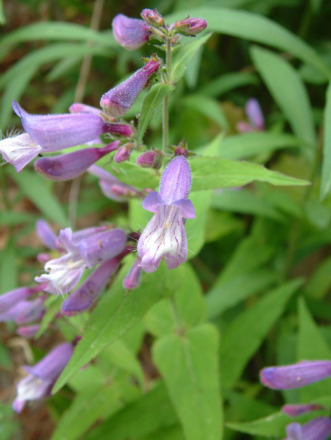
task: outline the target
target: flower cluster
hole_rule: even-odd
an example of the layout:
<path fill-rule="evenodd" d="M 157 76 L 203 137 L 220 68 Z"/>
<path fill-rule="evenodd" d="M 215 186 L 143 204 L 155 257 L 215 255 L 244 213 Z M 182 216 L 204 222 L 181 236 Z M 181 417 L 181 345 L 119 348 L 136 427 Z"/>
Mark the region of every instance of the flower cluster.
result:
<path fill-rule="evenodd" d="M 27 338 L 36 337 L 41 330 L 41 322 L 46 311 L 45 302 L 48 293 L 65 297 L 56 319 L 62 319 L 87 310 L 91 308 L 111 278 L 115 276 L 125 255 L 137 250 L 137 259 L 123 280 L 124 289 L 130 290 L 138 288 L 143 272 L 154 272 L 164 257 L 168 269 L 174 269 L 187 260 L 188 248 L 185 226 L 186 219 L 195 219 L 195 209 L 188 198 L 191 186 L 191 172 L 187 159 L 189 152 L 184 141 L 176 148 L 165 144 L 162 151 L 156 148 L 148 149 L 143 145 L 138 145 L 136 131 L 133 123 L 129 124 L 122 120 L 141 92 L 161 67 L 163 61 L 154 54 L 149 59 L 145 59 L 144 65 L 125 80 L 102 95 L 99 108 L 79 103 L 73 103 L 66 114 L 33 115 L 27 112 L 14 100 L 12 104 L 13 110 L 20 119 L 24 132 L 0 141 L 0 152 L 4 160 L 14 166 L 18 173 L 39 155 L 34 165 L 36 171 L 43 176 L 54 181 L 61 181 L 73 179 L 86 171 L 97 178 L 102 192 L 108 198 L 118 202 L 124 202 L 133 197 L 144 198 L 142 207 L 154 214 L 142 233 L 104 225 L 74 231 L 68 227 L 61 230 L 56 234 L 45 220 L 38 220 L 36 227 L 37 235 L 48 250 L 39 254 L 36 259 L 45 266 L 43 272 L 35 277 L 36 285 L 32 287 L 22 287 L 3 294 L 0 298 L 0 322 L 13 321 L 19 326 L 16 332 Z M 124 47 L 130 50 L 136 49 L 153 38 L 166 43 L 171 50 L 183 35 L 191 37 L 206 29 L 206 22 L 199 18 L 188 18 L 166 25 L 164 19 L 156 10 L 144 9 L 141 14 L 142 19 L 133 19 L 120 14 L 113 19 L 114 38 Z M 75 345 L 67 342 L 55 347 L 33 367 L 24 367 L 28 375 L 17 383 L 17 396 L 13 404 L 15 411 L 20 412 L 27 401 L 39 399 L 48 396 L 53 385 L 70 359 Z M 161 169 L 164 162 L 168 162 L 162 174 L 159 193 L 149 189 L 139 190 L 121 181 L 108 171 L 96 165 L 98 160 L 112 153 L 114 162 L 119 163 L 129 160 L 135 148 L 140 152 L 136 157 L 136 165 L 144 168 Z M 162 79 L 171 77 L 166 67 L 161 71 Z M 132 244 L 133 240 L 138 241 L 136 250 Z M 73 147 L 79 147 L 67 152 L 62 151 Z"/>
<path fill-rule="evenodd" d="M 319 361 L 303 361 L 292 365 L 277 367 L 268 367 L 263 369 L 260 374 L 262 383 L 269 388 L 282 390 L 302 387 L 322 380 L 331 377 L 331 361 L 323 360 Z M 287 435 L 286 440 L 327 440 L 331 433 L 331 419 L 328 417 L 319 417 L 310 421 L 303 426 L 295 422 L 288 425 L 286 431 Z M 283 412 L 291 417 L 295 417 L 302 414 L 319 409 L 323 409 L 322 405 L 311 403 L 313 404 L 285 405 L 282 409 Z"/>

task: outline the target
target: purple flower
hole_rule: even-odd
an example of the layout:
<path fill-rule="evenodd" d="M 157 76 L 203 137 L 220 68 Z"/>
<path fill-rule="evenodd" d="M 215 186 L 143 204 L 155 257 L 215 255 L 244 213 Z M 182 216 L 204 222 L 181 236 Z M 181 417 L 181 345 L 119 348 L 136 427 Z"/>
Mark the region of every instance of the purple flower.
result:
<path fill-rule="evenodd" d="M 291 417 L 296 417 L 298 416 L 306 413 L 312 411 L 324 409 L 323 405 L 317 404 L 287 404 L 282 407 L 282 412 Z"/>
<path fill-rule="evenodd" d="M 154 26 L 159 27 L 164 25 L 164 19 L 162 15 L 155 9 L 147 9 L 147 8 L 142 10 L 141 15 L 141 16 L 146 23 L 151 25 Z"/>
<path fill-rule="evenodd" d="M 18 302 L 12 307 L 0 314 L 0 322 L 13 321 L 18 325 L 31 323 L 31 322 L 40 320 L 45 312 L 44 302 L 46 298 L 44 295 L 44 297 L 40 297 L 30 301 L 26 300 L 22 300 Z"/>
<path fill-rule="evenodd" d="M 28 339 L 33 337 L 38 333 L 40 328 L 40 324 L 35 324 L 31 325 L 18 327 L 16 331 L 19 335 L 24 337 Z"/>
<path fill-rule="evenodd" d="M 187 18 L 179 21 L 176 21 L 172 27 L 174 27 L 176 31 L 184 35 L 189 36 L 193 36 L 203 31 L 207 27 L 207 23 L 204 19 L 200 18 L 191 18 Z"/>
<path fill-rule="evenodd" d="M 245 110 L 249 123 L 242 121 L 238 122 L 237 126 L 238 132 L 246 133 L 256 131 L 264 131 L 264 117 L 258 100 L 254 98 L 250 98 L 246 103 Z"/>
<path fill-rule="evenodd" d="M 97 148 L 88 148 L 72 152 L 72 153 L 60 155 L 55 157 L 44 157 L 36 161 L 35 166 L 36 171 L 40 174 L 51 180 L 60 181 L 70 180 L 78 176 L 87 170 L 94 163 L 104 156 L 117 149 L 119 145 L 119 141 L 115 141 L 103 147 Z"/>
<path fill-rule="evenodd" d="M 186 159 L 179 155 L 168 164 L 163 173 L 160 188 L 160 193 L 154 192 L 149 193 L 143 202 L 143 207 L 148 211 L 155 213 L 140 237 L 138 243 L 138 255 L 141 260 L 140 267 L 146 272 L 152 272 L 156 270 L 164 256 L 167 265 L 169 269 L 175 268 L 187 260 L 187 239 L 184 224 L 185 219 L 191 219 L 195 218 L 195 211 L 191 201 L 187 199 L 191 186 L 191 173 L 189 165 Z"/>
<path fill-rule="evenodd" d="M 45 220 L 41 219 L 39 219 L 36 224 L 36 231 L 38 236 L 44 245 L 50 249 L 58 249 L 57 241 L 57 237 L 49 225 Z"/>
<path fill-rule="evenodd" d="M 152 59 L 148 62 L 140 69 L 133 74 L 129 78 L 107 92 L 101 97 L 100 105 L 106 114 L 112 117 L 118 117 L 124 115 L 131 107 L 150 77 L 158 68 L 160 64 L 158 61 Z"/>
<path fill-rule="evenodd" d="M 80 103 L 73 103 L 69 108 L 70 113 L 83 113 L 94 114 L 101 117 L 102 113 L 101 109 L 88 105 Z"/>
<path fill-rule="evenodd" d="M 0 295 L 0 314 L 3 314 L 16 305 L 21 301 L 26 299 L 32 295 L 41 291 L 44 289 L 45 285 L 38 285 L 30 288 L 28 287 L 22 287 L 8 292 L 4 294 Z"/>
<path fill-rule="evenodd" d="M 265 368 L 260 372 L 261 382 L 267 387 L 275 389 L 288 389 L 297 388 L 322 380 L 331 376 L 331 361 L 302 361 L 298 363 L 286 366 Z"/>
<path fill-rule="evenodd" d="M 156 169 L 160 168 L 160 167 L 162 163 L 162 152 L 159 150 L 151 150 L 145 152 L 138 157 L 136 162 L 139 166 L 144 167 L 151 167 Z"/>
<path fill-rule="evenodd" d="M 89 276 L 62 304 L 62 311 L 65 315 L 70 316 L 83 311 L 92 306 L 96 299 L 104 288 L 111 277 L 116 271 L 118 269 L 120 262 L 120 258 L 114 258 L 104 262 L 96 269 Z"/>
<path fill-rule="evenodd" d="M 331 420 L 327 417 L 320 417 L 310 421 L 302 426 L 298 423 L 295 422 L 288 425 L 286 431 L 287 436 L 285 440 L 327 440 L 331 432 Z"/>
<path fill-rule="evenodd" d="M 121 46 L 129 50 L 134 50 L 138 48 L 148 41 L 151 34 L 150 28 L 143 20 L 139 19 L 130 18 L 122 14 L 117 14 L 114 18 L 112 22 L 112 26 L 115 39 Z"/>
<path fill-rule="evenodd" d="M 125 161 L 129 159 L 132 151 L 133 149 L 133 145 L 132 143 L 128 143 L 120 147 L 114 157 L 114 161 L 117 163 L 119 163 Z"/>
<path fill-rule="evenodd" d="M 56 259 L 48 261 L 45 265 L 45 270 L 47 273 L 35 278 L 36 282 L 47 283 L 45 290 L 50 293 L 59 294 L 67 293 L 77 285 L 81 278 L 86 268 L 90 268 L 121 253 L 125 247 L 126 239 L 126 234 L 120 229 L 110 229 L 94 233 L 92 232 L 80 231 L 81 233 L 73 234 L 70 227 L 60 231 L 58 242 L 68 253 Z"/>
<path fill-rule="evenodd" d="M 56 347 L 39 362 L 35 365 L 31 367 L 27 366 L 24 367 L 28 374 L 25 378 L 19 381 L 17 385 L 17 396 L 13 403 L 13 409 L 19 413 L 23 408 L 27 400 L 37 400 L 45 397 L 50 394 L 51 388 L 72 356 L 73 350 L 73 346 L 68 343 L 62 343 Z"/>
<path fill-rule="evenodd" d="M 4 160 L 14 166 L 17 172 L 19 172 L 30 162 L 43 150 L 41 146 L 36 143 L 27 132 L 19 135 L 12 137 L 7 138 L 0 141 L 0 152 L 2 155 Z"/>
<path fill-rule="evenodd" d="M 99 184 L 104 195 L 108 198 L 115 201 L 119 202 L 123 202 L 128 200 L 128 198 L 133 197 L 142 196 L 141 192 L 134 188 L 121 182 L 111 174 L 103 169 L 93 164 L 87 171 L 99 178 Z"/>
<path fill-rule="evenodd" d="M 129 273 L 126 275 L 123 281 L 123 287 L 128 290 L 132 290 L 139 286 L 140 285 L 140 281 L 141 275 L 142 270 L 140 266 L 141 262 L 139 258 L 137 258 L 135 262 L 130 269 Z"/>

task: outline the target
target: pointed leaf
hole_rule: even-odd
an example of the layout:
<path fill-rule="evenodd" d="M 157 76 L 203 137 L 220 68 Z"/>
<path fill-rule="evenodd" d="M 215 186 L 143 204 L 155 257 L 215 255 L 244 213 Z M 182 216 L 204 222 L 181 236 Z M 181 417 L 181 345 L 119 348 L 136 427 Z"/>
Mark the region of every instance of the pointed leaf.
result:
<path fill-rule="evenodd" d="M 322 174 L 322 178 L 320 194 L 321 199 L 324 199 L 331 189 L 331 83 L 330 83 L 327 90 L 326 103 L 324 119 L 325 123 L 325 129 L 324 140 L 323 155 Z"/>

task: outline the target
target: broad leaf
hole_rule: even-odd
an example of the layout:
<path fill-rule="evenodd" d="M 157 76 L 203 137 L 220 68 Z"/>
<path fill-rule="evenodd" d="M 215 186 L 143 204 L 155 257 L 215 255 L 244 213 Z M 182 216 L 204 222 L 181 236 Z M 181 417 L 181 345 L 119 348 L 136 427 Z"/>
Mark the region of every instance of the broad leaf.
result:
<path fill-rule="evenodd" d="M 160 339 L 156 343 L 153 348 L 153 358 L 165 381 L 171 399 L 182 424 L 185 435 L 187 440 L 220 440 L 222 436 L 222 413 L 219 387 L 217 354 L 218 344 L 218 335 L 214 327 L 209 324 L 203 324 L 190 330 L 183 335 L 173 334 Z"/>
<path fill-rule="evenodd" d="M 190 160 L 190 164 L 192 172 L 192 191 L 242 186 L 254 181 L 261 181 L 276 185 L 309 185 L 307 181 L 290 177 L 274 171 L 271 171 L 258 164 L 246 162 L 237 162 L 227 159 L 211 157 L 195 157 Z"/>

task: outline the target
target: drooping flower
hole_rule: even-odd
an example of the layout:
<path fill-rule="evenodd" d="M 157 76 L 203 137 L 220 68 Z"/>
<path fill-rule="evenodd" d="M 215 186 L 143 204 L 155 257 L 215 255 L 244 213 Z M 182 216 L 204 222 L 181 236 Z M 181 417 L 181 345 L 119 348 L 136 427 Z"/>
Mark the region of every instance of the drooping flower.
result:
<path fill-rule="evenodd" d="M 139 258 L 138 257 L 130 269 L 128 274 L 125 277 L 123 281 L 123 287 L 128 290 L 132 290 L 139 286 L 140 285 L 140 281 L 142 269 L 140 266 L 141 262 Z"/>
<path fill-rule="evenodd" d="M 143 67 L 138 70 L 126 80 L 122 82 L 117 86 L 111 89 L 101 97 L 100 105 L 106 114 L 112 117 L 118 117 L 124 115 L 131 107 L 141 91 L 153 73 L 158 69 L 160 64 L 158 60 L 150 59 Z"/>
<path fill-rule="evenodd" d="M 163 173 L 159 193 L 155 192 L 150 192 L 143 201 L 143 206 L 146 210 L 154 213 L 154 215 L 144 230 L 138 241 L 138 255 L 141 260 L 140 267 L 146 272 L 151 272 L 155 271 L 164 257 L 167 265 L 169 269 L 175 268 L 187 260 L 187 239 L 184 225 L 185 219 L 191 219 L 195 218 L 195 211 L 191 201 L 187 198 L 191 187 L 191 173 L 189 165 L 186 159 L 181 156 L 176 157 L 168 164 Z"/>
<path fill-rule="evenodd" d="M 144 44 L 148 41 L 152 33 L 149 26 L 142 20 L 128 17 L 122 14 L 117 14 L 114 18 L 112 22 L 112 26 L 115 39 L 121 46 L 129 50 L 134 50 L 138 48 Z"/>
<path fill-rule="evenodd" d="M 26 324 L 36 321 L 41 319 L 45 312 L 44 302 L 46 298 L 44 295 L 44 297 L 40 297 L 33 300 L 22 300 L 18 302 L 12 307 L 8 309 L 4 312 L 0 313 L 0 322 L 12 321 L 19 325 Z"/>
<path fill-rule="evenodd" d="M 92 165 L 88 170 L 88 172 L 98 177 L 99 179 L 99 184 L 103 193 L 106 197 L 110 199 L 118 202 L 122 202 L 126 201 L 130 198 L 135 197 L 142 197 L 143 194 L 135 188 L 123 183 L 108 172 L 102 168 L 101 168 L 96 165 Z"/>
<path fill-rule="evenodd" d="M 62 313 L 69 316 L 79 313 L 91 307 L 104 288 L 111 277 L 116 271 L 118 269 L 120 262 L 120 258 L 114 258 L 104 262 L 90 274 L 88 278 L 62 303 Z"/>
<path fill-rule="evenodd" d="M 40 174 L 51 180 L 58 181 L 63 181 L 72 179 L 78 176 L 87 170 L 92 165 L 101 158 L 113 151 L 117 149 L 119 145 L 119 141 L 115 141 L 103 147 L 97 148 L 88 148 L 72 152 L 73 153 L 64 154 L 54 157 L 44 157 L 36 161 L 35 166 L 36 171 Z"/>
<path fill-rule="evenodd" d="M 56 259 L 48 261 L 45 265 L 46 273 L 34 279 L 38 282 L 46 283 L 45 291 L 56 294 L 62 294 L 67 293 L 73 289 L 80 280 L 86 268 L 91 268 L 103 262 L 116 256 L 122 252 L 125 247 L 126 239 L 126 234 L 120 229 L 110 229 L 97 232 L 86 232 L 89 230 L 84 230 L 74 234 L 69 227 L 60 231 L 58 242 L 66 251 L 66 254 Z"/>
<path fill-rule="evenodd" d="M 331 376 L 331 361 L 302 361 L 291 365 L 276 367 L 268 367 L 263 369 L 260 374 L 261 382 L 266 386 L 273 389 L 288 389 L 297 388 L 322 380 Z"/>
<path fill-rule="evenodd" d="M 0 315 L 6 312 L 10 309 L 15 306 L 20 302 L 41 291 L 44 289 L 45 285 L 38 285 L 33 287 L 21 287 L 0 295 Z"/>
<path fill-rule="evenodd" d="M 287 436 L 285 440 L 327 440 L 331 433 L 331 419 L 327 417 L 320 417 L 310 421 L 303 425 L 303 426 L 296 422 L 292 423 L 287 426 L 286 431 Z"/>
<path fill-rule="evenodd" d="M 237 126 L 237 130 L 242 133 L 246 133 L 256 131 L 264 131 L 264 118 L 263 113 L 258 100 L 256 98 L 252 98 L 247 101 L 245 108 L 245 112 L 248 119 L 249 123 L 242 121 L 238 122 Z"/>
<path fill-rule="evenodd" d="M 17 383 L 17 396 L 13 403 L 13 408 L 17 413 L 21 412 L 26 402 L 30 400 L 37 400 L 45 397 L 50 394 L 51 388 L 72 356 L 73 350 L 73 346 L 68 343 L 62 343 L 56 347 L 35 365 L 31 367 L 27 366 L 24 367 L 28 374 L 28 375 Z"/>
<path fill-rule="evenodd" d="M 298 416 L 306 413 L 312 411 L 324 409 L 323 405 L 317 404 L 287 404 L 282 407 L 282 412 L 291 417 L 296 417 Z"/>

